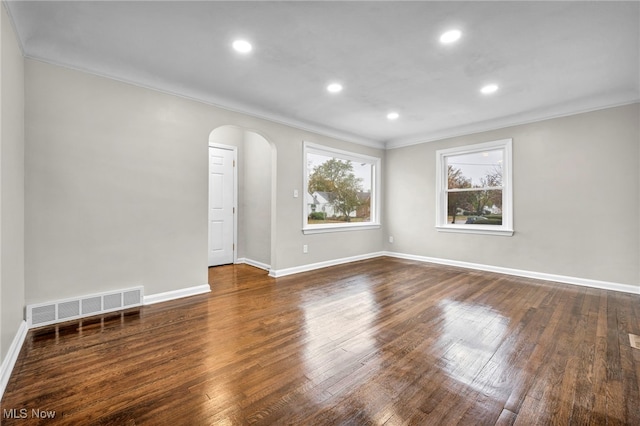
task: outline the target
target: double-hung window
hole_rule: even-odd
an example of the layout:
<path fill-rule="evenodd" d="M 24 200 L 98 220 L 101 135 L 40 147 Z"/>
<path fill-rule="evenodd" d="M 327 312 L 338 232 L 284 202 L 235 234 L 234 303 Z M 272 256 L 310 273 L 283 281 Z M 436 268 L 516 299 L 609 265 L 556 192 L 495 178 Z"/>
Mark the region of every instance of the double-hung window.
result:
<path fill-rule="evenodd" d="M 304 234 L 362 229 L 378 228 L 380 224 L 379 219 L 380 197 L 380 158 L 327 147 L 304 141 L 304 187 L 303 230 Z"/>
<path fill-rule="evenodd" d="M 512 139 L 506 139 L 474 145 L 440 150 L 436 152 L 437 187 L 436 192 L 436 227 L 439 231 L 501 235 L 511 236 L 513 232 L 512 183 Z"/>

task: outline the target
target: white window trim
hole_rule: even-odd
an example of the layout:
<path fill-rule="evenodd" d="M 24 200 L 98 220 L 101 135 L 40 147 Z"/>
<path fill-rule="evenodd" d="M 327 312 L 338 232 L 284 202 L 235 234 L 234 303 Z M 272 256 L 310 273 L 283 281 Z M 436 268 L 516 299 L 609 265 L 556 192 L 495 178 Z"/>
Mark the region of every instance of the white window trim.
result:
<path fill-rule="evenodd" d="M 380 194 L 381 182 L 381 160 L 380 158 L 329 147 L 317 144 L 311 142 L 303 141 L 303 191 L 302 204 L 303 222 L 302 232 L 305 234 L 312 234 L 347 231 L 377 229 L 381 228 L 380 221 L 380 206 L 381 198 Z M 308 153 L 330 156 L 335 156 L 341 159 L 349 160 L 355 162 L 361 162 L 365 161 L 372 164 L 373 174 L 371 193 L 371 221 L 367 222 L 351 223 L 347 223 L 318 224 L 308 225 L 307 220 L 309 213 L 306 200 L 306 196 L 308 189 L 307 156 Z"/>
<path fill-rule="evenodd" d="M 446 232 L 489 235 L 512 236 L 514 232 L 513 227 L 513 205 L 512 156 L 512 139 L 503 139 L 484 143 L 440 150 L 436 150 L 436 229 L 440 232 Z M 503 221 L 501 226 L 491 225 L 475 225 L 451 224 L 447 223 L 446 200 L 446 191 L 445 185 L 448 181 L 447 176 L 446 158 L 450 156 L 475 153 L 494 149 L 504 149 L 503 176 Z"/>

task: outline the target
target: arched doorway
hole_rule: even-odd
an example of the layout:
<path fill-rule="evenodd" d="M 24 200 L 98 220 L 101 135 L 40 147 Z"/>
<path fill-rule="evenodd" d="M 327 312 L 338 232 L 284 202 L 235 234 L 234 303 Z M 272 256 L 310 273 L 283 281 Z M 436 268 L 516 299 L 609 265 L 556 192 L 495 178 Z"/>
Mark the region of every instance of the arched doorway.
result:
<path fill-rule="evenodd" d="M 275 146 L 257 132 L 233 125 L 225 125 L 215 129 L 210 133 L 209 140 L 210 152 L 213 147 L 221 147 L 236 151 L 235 185 L 237 189 L 235 196 L 236 201 L 234 239 L 234 254 L 233 261 L 237 263 L 246 263 L 269 271 L 272 264 L 274 215 L 275 205 L 275 168 L 276 155 Z M 219 195 L 210 185 L 210 208 L 213 196 L 220 203 Z M 210 252 L 212 243 L 210 234 L 209 248 Z"/>

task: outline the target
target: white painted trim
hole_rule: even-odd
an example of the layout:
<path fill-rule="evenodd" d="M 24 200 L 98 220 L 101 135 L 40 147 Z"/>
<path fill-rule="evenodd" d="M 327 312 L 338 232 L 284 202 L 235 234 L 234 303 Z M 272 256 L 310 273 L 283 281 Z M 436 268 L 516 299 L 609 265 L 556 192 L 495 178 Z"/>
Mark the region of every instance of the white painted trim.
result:
<path fill-rule="evenodd" d="M 143 303 L 145 306 L 148 305 L 164 302 L 186 297 L 207 293 L 211 291 L 209 284 L 202 285 L 176 290 L 144 296 Z"/>
<path fill-rule="evenodd" d="M 209 143 L 209 147 L 211 147 L 229 150 L 236 151 L 236 153 L 238 149 L 236 146 L 223 144 L 222 143 L 212 142 L 210 137 Z"/>
<path fill-rule="evenodd" d="M 375 252 L 366 254 L 336 259 L 305 265 L 277 270 L 270 269 L 269 276 L 276 278 L 285 276 L 314 270 L 332 266 L 363 260 L 384 256 L 386 252 Z"/>
<path fill-rule="evenodd" d="M 129 85 L 200 103 L 231 112 L 237 113 L 304 131 L 378 149 L 386 149 L 383 141 L 372 139 L 326 126 L 305 122 L 278 114 L 263 108 L 256 107 L 240 102 L 230 102 L 230 100 L 202 93 L 184 93 L 181 89 L 173 87 L 169 88 L 143 81 L 138 81 L 79 66 L 66 64 L 51 58 L 44 58 L 27 54 L 23 56 L 27 59 L 115 81 Z M 22 46 L 22 41 L 16 31 L 17 42 Z"/>
<path fill-rule="evenodd" d="M 488 226 L 476 225 L 472 228 L 468 226 L 464 228 L 464 225 L 449 225 L 445 226 L 436 226 L 436 230 L 439 232 L 457 233 L 470 234 L 495 235 L 500 236 L 512 236 L 514 233 L 513 229 L 496 229 L 495 230 L 496 226 L 486 225 Z"/>
<path fill-rule="evenodd" d="M 445 259 L 385 251 L 384 255 L 398 258 L 459 267 L 476 270 L 499 273 L 509 275 L 568 284 L 635 294 L 640 294 L 640 284 L 636 286 L 628 284 L 616 283 L 562 275 L 531 271 L 488 265 Z"/>
<path fill-rule="evenodd" d="M 504 117 L 494 120 L 435 131 L 416 138 L 416 137 L 392 139 L 385 142 L 385 149 L 387 150 L 440 141 L 448 139 L 467 136 L 519 126 L 582 114 L 639 103 L 640 101 L 636 96 L 630 97 L 626 95 L 622 96 L 613 95 L 602 97 L 596 106 L 582 106 L 574 105 L 569 108 L 553 108 L 549 114 L 549 108 L 545 108 L 543 113 L 537 114 L 533 112 L 525 113 L 514 116 Z"/>
<path fill-rule="evenodd" d="M 508 236 L 512 236 L 514 232 L 513 227 L 513 189 L 512 166 L 513 161 L 512 148 L 512 138 L 507 138 L 483 143 L 437 150 L 436 155 L 436 198 L 435 202 L 436 208 L 436 230 L 440 232 L 448 232 Z M 447 223 L 448 218 L 447 207 L 447 170 L 446 161 L 448 157 L 483 152 L 493 150 L 503 150 L 503 163 L 502 167 L 503 181 L 502 189 L 503 197 L 502 212 L 502 226 L 492 225 L 492 226 L 452 224 Z"/>
<path fill-rule="evenodd" d="M 385 256 L 458 267 L 475 270 L 497 273 L 534 279 L 601 289 L 636 294 L 640 294 L 640 282 L 637 286 L 626 284 L 595 280 L 584 278 L 524 270 L 446 259 L 401 253 L 389 251 L 383 251 L 337 259 L 289 268 L 278 270 L 271 270 L 269 276 L 276 278 L 299 273 L 352 262 Z"/>
<path fill-rule="evenodd" d="M 594 105 L 570 104 L 562 107 L 544 108 L 542 113 L 530 112 L 488 121 L 427 132 L 418 137 L 398 138 L 386 140 L 378 140 L 320 125 L 305 122 L 280 115 L 267 110 L 239 103 L 231 104 L 228 99 L 224 99 L 213 96 L 207 96 L 200 93 L 188 94 L 176 89 L 164 88 L 149 83 L 116 76 L 84 67 L 65 64 L 57 60 L 30 55 L 24 53 L 23 42 L 20 38 L 18 32 L 14 31 L 23 55 L 27 59 L 119 82 L 125 84 L 165 94 L 200 103 L 224 110 L 245 115 L 292 128 L 372 148 L 387 150 L 434 142 L 456 137 L 460 137 L 559 118 L 639 103 L 640 99 L 634 94 L 608 95 L 600 97 Z M 5 7 L 13 21 L 9 6 L 5 6 Z"/>
<path fill-rule="evenodd" d="M 381 225 L 378 223 L 373 223 L 368 222 L 364 223 L 350 223 L 330 225 L 308 225 L 308 227 L 303 227 L 302 231 L 305 235 L 325 233 L 336 232 L 352 231 L 365 230 L 380 229 Z"/>
<path fill-rule="evenodd" d="M 234 263 L 239 264 L 245 264 L 261 269 L 268 271 L 271 269 L 270 265 L 261 262 L 246 258 L 238 258 L 236 262 Z"/>
<path fill-rule="evenodd" d="M 17 331 L 6 355 L 0 367 L 0 399 L 2 398 L 16 362 L 27 335 L 28 329 L 27 322 L 23 320 L 20 325 Z"/>
<path fill-rule="evenodd" d="M 302 160 L 303 168 L 303 183 L 302 204 L 302 222 L 303 226 L 302 231 L 304 235 L 321 233 L 371 229 L 378 229 L 381 225 L 380 221 L 381 213 L 381 203 L 382 158 L 322 145 L 313 142 L 303 141 L 303 156 Z M 309 225 L 307 221 L 309 214 L 307 202 L 308 175 L 307 164 L 307 157 L 309 153 L 323 155 L 329 157 L 334 155 L 340 159 L 344 159 L 358 163 L 364 161 L 371 164 L 373 174 L 371 183 L 370 204 L 371 220 L 367 222 L 353 223 L 321 224 Z"/>

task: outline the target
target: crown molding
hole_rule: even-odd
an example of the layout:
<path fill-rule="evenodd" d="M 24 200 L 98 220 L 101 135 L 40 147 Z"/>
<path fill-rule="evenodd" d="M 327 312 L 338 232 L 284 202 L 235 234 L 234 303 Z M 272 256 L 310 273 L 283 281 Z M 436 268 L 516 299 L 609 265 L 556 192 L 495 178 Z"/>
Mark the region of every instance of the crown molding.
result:
<path fill-rule="evenodd" d="M 384 141 L 370 139 L 321 125 L 296 120 L 261 109 L 239 104 L 232 105 L 232 101 L 215 98 L 211 96 L 188 95 L 179 91 L 140 81 L 115 76 L 94 70 L 62 63 L 53 60 L 30 55 L 24 55 L 25 59 L 44 63 L 63 68 L 84 73 L 95 76 L 108 79 L 133 86 L 193 101 L 224 110 L 245 115 L 311 133 L 377 149 L 385 149 Z"/>
<path fill-rule="evenodd" d="M 524 113 L 457 127 L 448 128 L 411 137 L 392 139 L 385 141 L 371 139 L 325 126 L 301 121 L 245 105 L 231 105 L 232 101 L 214 98 L 209 96 L 187 95 L 176 90 L 172 90 L 154 85 L 122 78 L 80 67 L 67 65 L 56 61 L 28 55 L 23 55 L 27 59 L 40 62 L 120 82 L 126 84 L 162 93 L 197 102 L 217 108 L 263 120 L 311 133 L 377 149 L 388 150 L 464 136 L 522 125 L 633 104 L 640 102 L 640 95 L 635 92 L 618 93 L 589 99 L 585 101 L 569 103 Z"/>
<path fill-rule="evenodd" d="M 385 149 L 393 149 L 438 141 L 451 138 L 464 136 L 538 122 L 586 113 L 633 104 L 640 103 L 640 98 L 637 93 L 624 93 L 626 94 L 602 97 L 589 103 L 579 104 L 575 103 L 563 105 L 562 107 L 551 107 L 540 112 L 536 111 L 501 118 L 480 123 L 475 123 L 459 127 L 445 129 L 415 137 L 393 139 L 385 142 Z"/>

